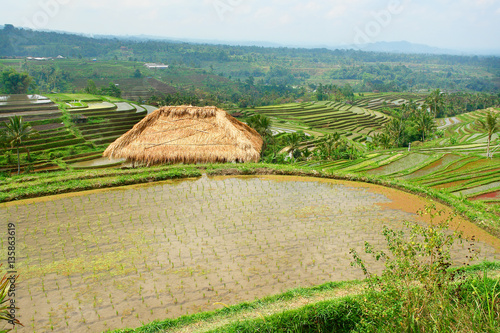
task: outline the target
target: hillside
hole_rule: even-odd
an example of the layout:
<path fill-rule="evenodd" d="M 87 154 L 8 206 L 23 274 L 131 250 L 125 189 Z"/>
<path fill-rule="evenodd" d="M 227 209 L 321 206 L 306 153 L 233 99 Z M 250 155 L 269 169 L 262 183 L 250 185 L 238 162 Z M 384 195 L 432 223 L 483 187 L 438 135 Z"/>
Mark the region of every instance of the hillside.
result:
<path fill-rule="evenodd" d="M 99 159 L 107 145 L 115 140 L 130 129 L 148 113 L 156 108 L 145 105 L 141 106 L 122 99 L 89 95 L 76 95 L 52 94 L 47 97 L 38 95 L 0 95 L 0 121 L 4 122 L 14 115 L 20 116 L 38 133 L 25 141 L 21 150 L 21 167 L 25 172 L 36 171 L 52 171 L 85 167 L 96 167 L 109 165 L 110 161 L 90 162 L 86 161 Z M 7 149 L 0 159 L 0 172 L 14 172 L 17 168 L 15 154 L 15 149 Z"/>
<path fill-rule="evenodd" d="M 0 32 L 0 54 L 2 58 L 14 59 L 18 61 L 0 61 L 0 67 L 13 66 L 30 72 L 37 80 L 42 93 L 52 92 L 54 82 L 58 92 L 72 92 L 83 88 L 89 78 L 99 83 L 102 78 L 104 84 L 120 79 L 128 98 L 145 97 L 151 87 L 163 93 L 172 93 L 170 89 L 162 90 L 154 83 L 134 77 L 134 70 L 139 69 L 145 78 L 149 77 L 183 91 L 201 88 L 199 94 L 206 98 L 209 94 L 216 94 L 218 98 L 236 103 L 243 99 L 257 106 L 263 95 L 275 92 L 281 97 L 292 92 L 297 99 L 300 94 L 297 88 L 302 87 L 307 90 L 320 84 L 352 85 L 356 91 L 364 92 L 377 91 L 412 91 L 434 89 L 491 92 L 498 91 L 500 84 L 500 69 L 497 57 L 409 54 L 340 50 L 217 45 L 151 40 L 132 40 L 112 38 L 94 38 L 64 33 L 35 31 L 5 26 Z M 150 71 L 144 70 L 143 63 L 164 63 L 170 65 L 170 70 Z M 23 61 L 27 57 L 52 57 L 47 61 Z M 255 87 L 243 81 L 250 78 L 254 79 Z M 289 90 L 282 90 L 279 86 L 289 86 Z M 50 79 L 50 75 L 57 75 L 57 80 Z M 133 86 L 141 86 L 135 93 Z M 54 59 L 60 55 L 66 59 Z"/>

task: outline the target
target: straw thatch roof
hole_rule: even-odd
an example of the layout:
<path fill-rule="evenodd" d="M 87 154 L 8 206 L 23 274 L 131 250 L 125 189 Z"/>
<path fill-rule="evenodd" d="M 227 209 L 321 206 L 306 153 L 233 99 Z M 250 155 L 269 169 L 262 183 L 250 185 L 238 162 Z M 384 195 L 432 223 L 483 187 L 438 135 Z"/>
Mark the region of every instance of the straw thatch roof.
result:
<path fill-rule="evenodd" d="M 213 107 L 175 106 L 177 107 L 163 107 L 148 115 L 125 134 L 119 138 L 106 149 L 104 156 L 111 158 L 125 158 L 130 161 L 151 165 L 166 163 L 183 163 L 188 164 L 197 163 L 236 162 L 255 162 L 259 160 L 263 141 L 259 134 L 253 129 L 229 115 L 223 110 Z"/>

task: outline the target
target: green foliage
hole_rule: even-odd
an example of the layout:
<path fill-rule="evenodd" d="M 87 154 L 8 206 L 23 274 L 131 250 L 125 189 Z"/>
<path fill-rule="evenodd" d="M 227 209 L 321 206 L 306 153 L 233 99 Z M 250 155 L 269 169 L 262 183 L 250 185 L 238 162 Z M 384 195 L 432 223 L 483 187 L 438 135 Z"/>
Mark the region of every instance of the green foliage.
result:
<path fill-rule="evenodd" d="M 435 119 L 432 114 L 427 111 L 428 110 L 423 108 L 416 111 L 413 115 L 413 121 L 418 131 L 421 135 L 422 142 L 432 134 L 436 131 Z"/>
<path fill-rule="evenodd" d="M 32 83 L 33 79 L 29 74 L 25 73 L 18 73 L 14 68 L 10 68 L 0 73 L 0 87 L 3 92 L 7 94 L 23 94 L 27 93 Z"/>
<path fill-rule="evenodd" d="M 5 128 L 5 134 L 6 140 L 11 146 L 17 148 L 18 164 L 18 175 L 20 172 L 20 164 L 19 149 L 22 145 L 25 140 L 37 133 L 28 124 L 23 121 L 22 117 L 16 115 L 16 116 L 9 118 L 9 122 L 3 124 Z"/>
<path fill-rule="evenodd" d="M 490 147 L 492 135 L 500 130 L 500 118 L 498 118 L 498 114 L 496 113 L 488 112 L 486 119 L 484 121 L 479 119 L 477 120 L 479 123 L 482 129 L 486 132 L 488 136 L 487 151 L 487 157 L 492 157 L 490 153 Z"/>
<path fill-rule="evenodd" d="M 84 92 L 88 94 L 97 95 L 99 94 L 99 90 L 96 85 L 94 81 L 90 79 L 87 82 L 87 86 L 85 87 Z"/>
<path fill-rule="evenodd" d="M 406 147 L 410 143 L 419 140 L 423 142 L 430 139 L 435 135 L 436 129 L 435 118 L 434 113 L 427 111 L 429 107 L 425 105 L 420 107 L 410 99 L 409 104 L 403 104 L 401 108 L 391 110 L 393 118 L 383 126 L 383 132 L 373 137 L 374 144 L 385 149 L 393 147 Z"/>
<path fill-rule="evenodd" d="M 323 137 L 317 145 L 314 152 L 316 156 L 320 159 L 325 160 L 338 160 L 345 159 L 354 160 L 361 156 L 361 152 L 355 147 L 353 143 L 348 141 L 346 138 L 342 138 L 336 131 L 334 134 L 329 134 Z"/>
<path fill-rule="evenodd" d="M 444 112 L 446 116 L 453 116 L 477 110 L 479 110 L 500 105 L 500 96 L 496 94 L 478 93 L 471 93 L 464 91 L 459 92 L 447 93 L 442 94 L 443 101 L 445 110 Z"/>
<path fill-rule="evenodd" d="M 345 159 L 354 160 L 360 157 L 362 153 L 354 144 L 345 138 L 343 138 L 337 133 L 329 134 L 323 137 L 317 146 L 314 152 L 316 156 L 320 159 L 325 160 L 336 160 Z"/>
<path fill-rule="evenodd" d="M 431 206 L 418 214 L 429 214 L 431 221 L 430 226 L 423 226 L 417 223 L 406 223 L 409 230 L 409 236 L 402 231 L 384 227 L 383 234 L 386 238 L 388 251 L 376 251 L 371 244 L 365 242 L 365 252 L 371 255 L 376 261 L 385 260 L 385 268 L 380 276 L 372 273 L 355 249 L 350 249 L 354 260 L 352 265 L 360 267 L 368 279 L 369 285 L 363 296 L 365 301 L 362 305 L 364 317 L 357 329 L 360 332 L 443 332 L 474 331 L 495 332 L 500 319 L 498 312 L 492 312 L 499 309 L 497 286 L 484 288 L 481 299 L 474 303 L 468 302 L 463 298 L 463 289 L 470 288 L 476 290 L 476 283 L 458 275 L 459 271 L 449 269 L 451 265 L 450 251 L 454 243 L 465 241 L 458 232 L 451 233 L 447 231 L 450 219 L 435 225 L 434 219 L 440 216 L 442 212 L 436 212 L 435 207 Z M 469 261 L 476 257 L 473 246 L 469 245 L 470 252 Z"/>
<path fill-rule="evenodd" d="M 325 301 L 303 307 L 299 309 L 287 311 L 263 318 L 256 319 L 233 323 L 211 331 L 212 332 L 250 332 L 295 332 L 299 333 L 314 332 L 352 332 L 359 321 L 360 316 L 362 315 L 359 302 L 353 299 L 343 299 L 340 301 Z"/>
<path fill-rule="evenodd" d="M 285 144 L 286 144 L 288 149 L 288 153 L 295 159 L 296 159 L 301 156 L 300 146 L 303 141 L 304 141 L 305 137 L 304 133 L 300 133 L 295 132 L 287 134 L 283 137 Z"/>
<path fill-rule="evenodd" d="M 90 78 L 94 80 L 106 79 L 119 83 L 124 95 L 139 85 L 144 85 L 144 99 L 148 98 L 153 90 L 155 94 L 191 94 L 204 105 L 234 104 L 242 107 L 278 104 L 298 100 L 350 100 L 354 99 L 346 84 L 351 85 L 352 91 L 406 91 L 441 88 L 450 91 L 468 90 L 493 93 L 498 90 L 494 83 L 498 80 L 499 66 L 496 57 L 399 54 L 364 52 L 353 50 L 337 50 L 252 47 L 179 43 L 164 41 L 137 41 L 90 38 L 76 35 L 26 30 L 13 27 L 12 29 L 0 29 L 0 55 L 7 57 L 39 56 L 54 57 L 60 54 L 67 58 L 46 62 L 7 59 L 1 61 L 8 66 L 19 67 L 33 77 L 38 89 L 42 92 L 57 91 L 69 92 L 86 87 L 81 84 Z M 454 101 L 461 100 L 459 109 L 453 102 L 445 103 L 443 110 L 447 115 L 463 108 L 485 107 L 498 105 L 498 96 L 481 94 L 467 97 L 455 95 Z M 140 67 L 145 62 L 166 62 L 171 66 L 167 69 L 155 71 Z M 160 85 L 168 84 L 172 90 L 157 85 L 159 80 Z M 122 46 L 128 50 L 124 54 L 121 50 Z M 99 61 L 90 61 L 97 56 Z M 324 89 L 316 88 L 322 84 Z"/>
<path fill-rule="evenodd" d="M 343 101 L 347 101 L 350 103 L 354 102 L 355 97 L 353 88 L 348 82 L 343 86 L 339 86 L 335 84 L 325 85 L 320 83 L 319 86 L 313 84 L 309 84 L 312 89 L 316 89 L 316 100 L 321 101 L 332 100 L 338 102 Z"/>
<path fill-rule="evenodd" d="M 0 149 L 5 149 L 8 145 L 8 143 L 5 128 L 1 128 L 0 126 Z"/>
<path fill-rule="evenodd" d="M 84 88 L 84 92 L 88 94 L 95 95 L 101 95 L 115 97 L 120 98 L 122 93 L 120 88 L 115 84 L 111 82 L 106 86 L 99 89 L 93 80 L 89 79 L 87 82 L 87 86 Z"/>
<path fill-rule="evenodd" d="M 142 76 L 142 74 L 140 70 L 138 69 L 137 68 L 134 72 L 133 77 L 136 78 L 141 78 Z"/>
<path fill-rule="evenodd" d="M 14 161 L 13 155 L 11 151 L 6 151 L 4 157 L 5 155 L 5 159 L 7 164 L 11 164 L 15 162 Z"/>
<path fill-rule="evenodd" d="M 382 147 L 383 149 L 387 149 L 392 147 L 393 145 L 392 140 L 389 133 L 387 132 L 381 132 L 383 133 L 375 134 L 373 137 L 373 144 L 378 147 Z"/>
<path fill-rule="evenodd" d="M 107 87 L 105 87 L 101 88 L 99 92 L 100 95 L 110 96 L 120 98 L 121 96 L 121 90 L 117 85 L 112 82 L 111 81 Z"/>
<path fill-rule="evenodd" d="M 467 299 L 471 299 L 477 310 L 474 314 L 476 320 L 480 321 L 483 320 L 486 324 L 488 332 L 500 327 L 500 278 L 494 279 L 488 278 L 487 270 L 484 268 L 482 276 L 477 277 L 468 283 L 468 289 L 464 288 L 463 296 Z"/>
<path fill-rule="evenodd" d="M 181 92 L 177 92 L 172 94 L 157 94 L 153 95 L 148 99 L 147 103 L 151 105 L 164 106 L 188 105 L 199 106 L 203 106 L 207 104 L 201 102 L 199 97 L 192 93 Z"/>

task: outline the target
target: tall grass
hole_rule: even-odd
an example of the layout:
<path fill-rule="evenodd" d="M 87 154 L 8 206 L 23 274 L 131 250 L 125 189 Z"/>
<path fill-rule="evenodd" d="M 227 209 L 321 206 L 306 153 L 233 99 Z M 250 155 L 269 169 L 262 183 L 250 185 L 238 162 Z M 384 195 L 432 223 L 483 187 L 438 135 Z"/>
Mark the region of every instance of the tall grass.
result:
<path fill-rule="evenodd" d="M 352 265 L 360 267 L 368 278 L 367 287 L 363 295 L 362 310 L 364 315 L 355 330 L 357 332 L 500 332 L 500 286 L 499 281 L 487 277 L 486 272 L 482 275 L 464 275 L 463 270 L 449 269 L 451 265 L 450 253 L 453 245 L 458 242 L 469 242 L 470 256 L 471 261 L 475 257 L 473 240 L 466 240 L 457 232 L 451 234 L 447 231 L 450 220 L 445 220 L 436 225 L 424 226 L 414 223 L 408 223 L 409 233 L 384 228 L 383 233 L 386 239 L 388 251 L 376 251 L 370 243 L 365 243 L 365 252 L 377 260 L 385 260 L 385 268 L 381 276 L 371 273 L 365 262 L 355 250 L 351 250 L 354 260 Z M 433 207 L 428 207 L 425 213 L 431 214 L 432 219 L 440 216 Z"/>

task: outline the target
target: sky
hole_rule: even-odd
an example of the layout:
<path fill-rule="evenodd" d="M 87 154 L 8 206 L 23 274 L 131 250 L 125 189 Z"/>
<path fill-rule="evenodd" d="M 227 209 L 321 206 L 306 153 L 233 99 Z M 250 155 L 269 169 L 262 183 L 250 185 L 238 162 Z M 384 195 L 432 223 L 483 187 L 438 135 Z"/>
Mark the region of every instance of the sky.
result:
<path fill-rule="evenodd" d="M 3 2 L 0 14 L 0 23 L 40 30 L 54 30 L 96 35 L 147 35 L 180 39 L 269 42 L 289 46 L 337 46 L 389 41 L 406 41 L 454 50 L 500 50 L 500 0 L 19 0 Z"/>

